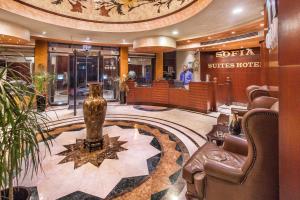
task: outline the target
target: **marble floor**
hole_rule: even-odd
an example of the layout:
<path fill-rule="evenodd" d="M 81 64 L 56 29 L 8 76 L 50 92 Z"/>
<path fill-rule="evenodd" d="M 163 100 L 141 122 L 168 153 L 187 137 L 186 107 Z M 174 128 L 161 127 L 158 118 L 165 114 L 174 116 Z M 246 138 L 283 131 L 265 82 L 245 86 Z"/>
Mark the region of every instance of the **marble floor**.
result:
<path fill-rule="evenodd" d="M 18 185 L 29 187 L 33 192 L 31 199 L 49 200 L 60 199 L 66 200 L 71 199 L 116 199 L 125 200 L 137 199 L 144 200 L 148 199 L 155 200 L 185 200 L 185 183 L 181 177 L 182 166 L 195 151 L 206 142 L 206 135 L 216 123 L 219 113 L 230 114 L 230 107 L 226 106 L 219 107 L 219 112 L 204 114 L 186 110 L 149 107 L 139 107 L 109 103 L 107 111 L 104 134 L 118 142 L 121 146 L 109 157 L 100 157 L 101 153 L 92 156 L 83 151 L 78 157 L 78 152 L 74 151 L 76 143 L 85 137 L 85 126 L 83 122 L 82 110 L 78 109 L 76 115 L 64 106 L 48 108 L 46 114 L 49 119 L 48 127 L 55 138 L 51 147 L 51 154 L 46 151 L 44 145 L 40 144 L 43 161 L 41 170 L 34 177 L 28 176 Z"/>

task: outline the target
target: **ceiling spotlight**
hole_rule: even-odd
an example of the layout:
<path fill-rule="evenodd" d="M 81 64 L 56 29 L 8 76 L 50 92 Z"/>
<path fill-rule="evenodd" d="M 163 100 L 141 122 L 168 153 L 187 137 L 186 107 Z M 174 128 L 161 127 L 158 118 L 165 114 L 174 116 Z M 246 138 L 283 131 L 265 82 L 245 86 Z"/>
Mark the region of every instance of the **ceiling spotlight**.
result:
<path fill-rule="evenodd" d="M 48 32 L 45 31 L 43 31 L 42 34 L 44 35 Z"/>
<path fill-rule="evenodd" d="M 231 34 L 235 34 L 237 32 L 233 31 L 232 30 Z"/>
<path fill-rule="evenodd" d="M 172 32 L 173 35 L 178 35 L 180 33 L 176 30 L 175 30 L 173 31 Z"/>
<path fill-rule="evenodd" d="M 186 41 L 189 43 L 192 41 L 188 40 Z"/>
<path fill-rule="evenodd" d="M 239 14 L 243 12 L 243 9 L 239 7 L 237 8 L 236 8 L 231 12 L 234 14 Z"/>
<path fill-rule="evenodd" d="M 208 39 L 210 40 L 211 38 L 209 35 Z"/>
<path fill-rule="evenodd" d="M 261 22 L 260 27 L 264 27 L 264 23 L 262 23 Z"/>
<path fill-rule="evenodd" d="M 90 37 L 86 37 L 85 42 L 90 42 L 91 41 Z"/>

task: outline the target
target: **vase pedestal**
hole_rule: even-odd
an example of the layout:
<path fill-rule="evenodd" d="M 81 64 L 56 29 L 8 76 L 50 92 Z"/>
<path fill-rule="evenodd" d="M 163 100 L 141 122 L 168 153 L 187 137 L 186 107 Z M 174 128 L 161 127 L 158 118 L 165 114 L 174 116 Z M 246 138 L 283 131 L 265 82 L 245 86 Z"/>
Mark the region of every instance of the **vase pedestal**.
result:
<path fill-rule="evenodd" d="M 91 152 L 95 150 L 102 149 L 103 149 L 104 143 L 104 139 L 102 138 L 98 139 L 100 140 L 93 141 L 89 141 L 85 139 L 84 142 L 84 148 L 88 150 L 90 151 L 88 152 Z"/>

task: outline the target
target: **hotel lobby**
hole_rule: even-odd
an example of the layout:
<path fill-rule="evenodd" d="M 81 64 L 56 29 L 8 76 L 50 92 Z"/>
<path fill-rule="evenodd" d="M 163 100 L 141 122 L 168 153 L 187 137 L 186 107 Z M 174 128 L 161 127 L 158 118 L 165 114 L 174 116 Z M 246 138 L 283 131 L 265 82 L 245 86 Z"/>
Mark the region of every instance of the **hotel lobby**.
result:
<path fill-rule="evenodd" d="M 0 189 L 0 200 L 249 200 L 300 200 L 300 92 L 300 48 L 299 42 L 300 22 L 300 1 L 281 0 L 70 0 L 0 0 Z"/>

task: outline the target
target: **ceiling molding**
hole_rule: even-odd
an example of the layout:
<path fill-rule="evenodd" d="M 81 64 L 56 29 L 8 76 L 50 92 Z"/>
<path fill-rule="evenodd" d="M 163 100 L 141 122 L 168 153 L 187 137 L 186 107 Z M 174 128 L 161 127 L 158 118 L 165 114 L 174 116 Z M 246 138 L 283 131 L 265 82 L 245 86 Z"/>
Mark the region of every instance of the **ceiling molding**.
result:
<path fill-rule="evenodd" d="M 164 36 L 156 36 L 152 37 L 142 38 L 134 40 L 133 45 L 133 50 L 137 52 L 167 52 L 176 50 L 176 41 L 172 38 Z"/>
<path fill-rule="evenodd" d="M 220 43 L 218 43 L 210 45 L 202 45 L 199 43 L 185 45 L 181 45 L 177 46 L 177 50 L 180 51 L 197 50 L 205 52 L 210 51 L 230 50 L 237 49 L 245 48 L 260 47 L 260 42 L 264 40 L 264 37 L 262 36 L 256 36 L 254 37 L 246 38 L 238 40 Z"/>
<path fill-rule="evenodd" d="M 188 38 L 177 40 L 177 45 L 183 45 L 191 43 L 196 43 L 205 42 L 222 39 L 240 35 L 252 32 L 256 32 L 262 31 L 264 30 L 264 26 L 262 26 L 264 23 L 264 19 L 262 18 L 256 20 L 227 29 L 221 32 L 213 33 L 208 35 L 191 38 Z"/>
<path fill-rule="evenodd" d="M 111 22 L 108 23 L 98 22 L 91 20 L 80 20 L 59 15 L 50 12 L 46 12 L 41 10 L 34 7 L 23 4 L 18 1 L 11 1 L 0 1 L 0 8 L 6 11 L 41 22 L 48 23 L 54 25 L 70 28 L 81 30 L 89 31 L 108 32 L 131 32 L 144 31 L 156 29 L 176 24 L 188 19 L 197 14 L 207 7 L 214 0 L 200 0 L 194 1 L 191 5 L 179 10 L 175 13 L 159 18 L 148 21 L 144 21 L 132 23 L 123 23 L 119 24 Z"/>
<path fill-rule="evenodd" d="M 0 44 L 25 44 L 29 42 L 30 42 L 30 31 L 27 29 L 18 25 L 8 22 L 0 20 Z"/>

